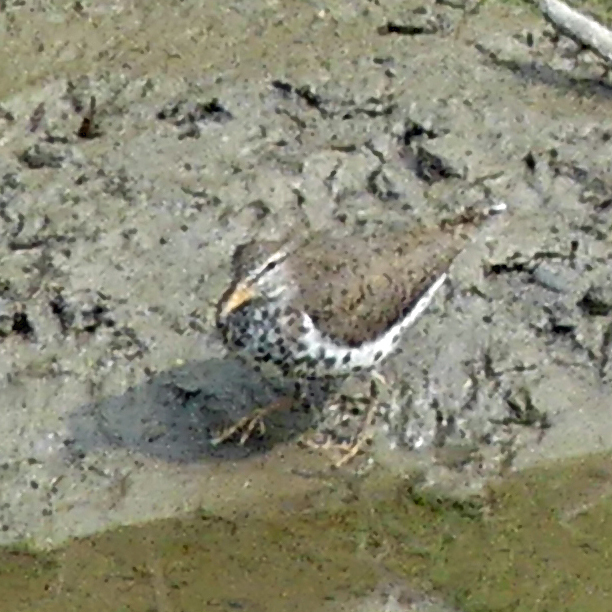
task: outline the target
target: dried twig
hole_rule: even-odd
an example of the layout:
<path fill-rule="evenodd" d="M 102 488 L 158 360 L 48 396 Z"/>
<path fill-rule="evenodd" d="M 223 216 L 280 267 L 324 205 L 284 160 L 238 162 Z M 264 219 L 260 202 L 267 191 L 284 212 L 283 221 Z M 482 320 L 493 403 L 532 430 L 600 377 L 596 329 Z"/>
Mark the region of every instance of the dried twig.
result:
<path fill-rule="evenodd" d="M 46 110 L 45 107 L 45 103 L 41 102 L 35 109 L 31 115 L 29 121 L 29 131 L 33 133 L 38 129 L 40 125 L 44 118 Z"/>
<path fill-rule="evenodd" d="M 539 0 L 538 5 L 545 18 L 559 33 L 568 37 L 578 44 L 591 50 L 608 63 L 612 65 L 612 32 L 608 29 L 593 19 L 582 14 L 559 0 Z"/>

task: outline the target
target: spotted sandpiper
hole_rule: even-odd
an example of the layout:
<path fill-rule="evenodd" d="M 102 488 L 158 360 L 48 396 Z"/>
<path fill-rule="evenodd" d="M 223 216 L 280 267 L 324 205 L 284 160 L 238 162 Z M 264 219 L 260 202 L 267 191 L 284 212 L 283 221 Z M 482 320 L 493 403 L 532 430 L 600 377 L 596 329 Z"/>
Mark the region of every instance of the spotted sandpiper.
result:
<path fill-rule="evenodd" d="M 339 238 L 324 230 L 306 237 L 275 241 L 252 241 L 239 246 L 233 256 L 233 281 L 218 304 L 217 324 L 223 332 L 226 345 L 251 361 L 270 364 L 284 377 L 300 382 L 313 379 L 340 378 L 361 372 L 377 373 L 387 357 L 394 352 L 403 334 L 425 310 L 444 283 L 452 261 L 473 238 L 478 228 L 491 214 L 506 208 L 501 205 L 481 210 L 469 209 L 454 219 L 434 227 L 394 227 L 362 236 L 353 235 Z M 229 427 L 213 441 L 219 443 L 242 431 L 242 444 L 258 426 L 263 433 L 263 415 L 292 403 L 285 400 L 259 409 Z M 364 442 L 359 439 L 346 456 L 353 456 Z"/>

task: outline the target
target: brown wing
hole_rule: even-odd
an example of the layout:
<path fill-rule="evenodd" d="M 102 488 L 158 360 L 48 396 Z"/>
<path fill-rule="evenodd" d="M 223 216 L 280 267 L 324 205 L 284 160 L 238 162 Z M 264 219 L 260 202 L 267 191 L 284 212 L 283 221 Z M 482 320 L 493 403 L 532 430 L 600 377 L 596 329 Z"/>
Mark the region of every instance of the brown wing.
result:
<path fill-rule="evenodd" d="M 318 236 L 301 250 L 297 269 L 301 291 L 299 304 L 313 319 L 321 330 L 338 340 L 353 346 L 373 339 L 385 331 L 406 314 L 437 278 L 446 271 L 457 254 L 461 251 L 469 237 L 449 230 L 434 228 L 415 232 L 395 232 L 370 239 L 350 238 L 336 242 L 328 236 Z"/>

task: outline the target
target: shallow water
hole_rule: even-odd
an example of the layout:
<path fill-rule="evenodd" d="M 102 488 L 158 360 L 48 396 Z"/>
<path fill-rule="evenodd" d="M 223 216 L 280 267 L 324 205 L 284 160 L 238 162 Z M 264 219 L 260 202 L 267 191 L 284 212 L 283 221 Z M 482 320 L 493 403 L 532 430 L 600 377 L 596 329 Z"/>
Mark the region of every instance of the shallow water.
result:
<path fill-rule="evenodd" d="M 409 483 L 375 472 L 362 481 L 330 481 L 322 493 L 288 500 L 277 510 L 260 506 L 251 512 L 220 517 L 203 511 L 186 520 L 159 521 L 141 527 L 121 529 L 77 541 L 60 550 L 44 554 L 32 553 L 25 548 L 3 551 L 0 562 L 0 589 L 6 610 L 131 610 L 135 611 L 258 610 L 314 610 L 371 593 L 380 580 L 391 574 L 416 588 L 435 592 L 461 610 L 570 610 L 609 611 L 612 594 L 612 479 L 612 456 L 606 455 L 527 472 L 490 488 L 482 503 L 453 503 L 417 495 Z"/>

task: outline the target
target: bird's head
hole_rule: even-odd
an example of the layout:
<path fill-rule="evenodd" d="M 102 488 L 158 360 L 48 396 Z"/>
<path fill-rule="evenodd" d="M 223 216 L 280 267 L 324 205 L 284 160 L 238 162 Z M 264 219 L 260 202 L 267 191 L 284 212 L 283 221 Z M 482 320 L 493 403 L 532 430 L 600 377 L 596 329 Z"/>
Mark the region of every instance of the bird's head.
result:
<path fill-rule="evenodd" d="M 288 290 L 286 261 L 291 251 L 289 243 L 280 241 L 251 241 L 237 247 L 234 253 L 232 264 L 234 275 L 234 281 L 228 290 L 221 299 L 218 306 L 218 322 L 223 323 L 231 313 L 250 304 L 279 301 Z"/>

